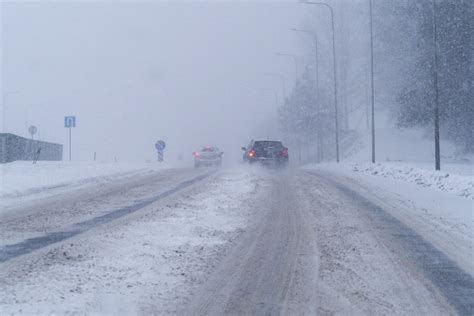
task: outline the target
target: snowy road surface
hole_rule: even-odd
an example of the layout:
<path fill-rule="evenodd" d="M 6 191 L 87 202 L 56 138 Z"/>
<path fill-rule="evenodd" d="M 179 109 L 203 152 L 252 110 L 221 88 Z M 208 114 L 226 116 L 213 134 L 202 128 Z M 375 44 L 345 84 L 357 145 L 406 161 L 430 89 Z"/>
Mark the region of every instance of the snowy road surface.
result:
<path fill-rule="evenodd" d="M 474 306 L 474 280 L 472 274 L 472 222 L 462 223 L 440 233 L 428 227 L 436 222 L 423 220 L 426 214 L 406 208 L 339 175 L 311 170 L 266 171 L 257 169 L 213 170 L 170 169 L 143 175 L 136 175 L 109 183 L 92 186 L 11 207 L 0 215 L 0 313 L 26 314 L 35 313 L 82 313 L 137 314 L 166 313 L 219 315 L 224 314 L 451 314 L 472 315 Z M 459 247 L 450 247 L 449 239 L 455 240 Z"/>

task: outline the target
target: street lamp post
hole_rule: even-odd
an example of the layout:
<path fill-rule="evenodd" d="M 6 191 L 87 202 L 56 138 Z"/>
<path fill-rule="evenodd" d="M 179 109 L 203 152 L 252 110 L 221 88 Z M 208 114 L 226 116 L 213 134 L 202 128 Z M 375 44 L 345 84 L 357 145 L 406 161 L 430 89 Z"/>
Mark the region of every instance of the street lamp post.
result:
<path fill-rule="evenodd" d="M 333 8 L 329 5 L 325 3 L 305 1 L 301 3 L 307 4 L 324 6 L 328 8 L 330 12 L 332 29 L 332 33 L 333 55 L 333 63 L 334 89 L 335 111 L 335 130 L 336 130 L 335 134 L 336 141 L 335 139 L 336 145 L 336 162 L 339 162 L 339 134 L 338 111 L 338 99 L 337 94 L 338 96 L 337 83 L 337 61 L 336 57 L 335 38 L 335 30 L 334 17 Z"/>
<path fill-rule="evenodd" d="M 374 94 L 374 72 L 373 49 L 373 25 L 372 4 L 372 0 L 369 0 L 370 28 L 370 37 L 371 59 L 371 63 L 370 61 L 371 69 L 371 125 L 372 159 L 372 163 L 375 163 L 375 117 Z"/>
<path fill-rule="evenodd" d="M 438 77 L 438 54 L 437 31 L 437 4 L 436 0 L 433 0 L 433 27 L 434 49 L 434 85 L 435 95 L 434 116 L 435 150 L 435 170 L 440 170 L 440 142 L 439 119 L 439 100 Z"/>
<path fill-rule="evenodd" d="M 7 98 L 9 95 L 16 94 L 20 93 L 20 91 L 10 91 L 3 94 L 2 95 L 2 132 L 6 133 L 6 112 Z"/>
<path fill-rule="evenodd" d="M 319 94 L 319 69 L 318 46 L 318 38 L 317 33 L 310 30 L 302 29 L 290 28 L 291 31 L 303 33 L 309 35 L 314 38 L 315 50 L 315 73 L 316 89 L 315 93 L 317 110 L 317 122 L 318 126 L 317 128 L 318 132 L 317 139 L 318 158 L 318 162 L 322 160 L 323 158 L 322 144 L 320 123 L 321 123 L 320 117 Z"/>

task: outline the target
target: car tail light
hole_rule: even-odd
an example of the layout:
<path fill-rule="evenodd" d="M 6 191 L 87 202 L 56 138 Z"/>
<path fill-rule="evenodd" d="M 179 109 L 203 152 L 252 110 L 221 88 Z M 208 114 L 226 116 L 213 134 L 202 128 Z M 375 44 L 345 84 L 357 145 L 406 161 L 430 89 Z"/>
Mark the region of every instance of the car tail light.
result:
<path fill-rule="evenodd" d="M 200 153 L 198 152 L 193 152 L 193 154 L 196 158 L 200 157 Z"/>
<path fill-rule="evenodd" d="M 252 158 L 256 157 L 256 152 L 253 150 L 252 150 L 248 153 L 248 157 Z"/>
<path fill-rule="evenodd" d="M 282 156 L 284 157 L 288 157 L 288 150 L 286 147 L 281 153 Z"/>

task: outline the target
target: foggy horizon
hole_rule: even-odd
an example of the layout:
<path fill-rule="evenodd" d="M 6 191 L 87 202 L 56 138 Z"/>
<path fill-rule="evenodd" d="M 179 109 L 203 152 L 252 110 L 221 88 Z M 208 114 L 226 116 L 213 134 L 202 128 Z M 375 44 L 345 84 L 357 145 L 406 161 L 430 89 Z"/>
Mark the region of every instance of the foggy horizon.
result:
<path fill-rule="evenodd" d="M 308 14 L 307 9 L 295 2 L 269 2 L 261 3 L 239 2 L 202 2 L 196 3 L 144 2 L 15 3 L 6 2 L 2 4 L 2 66 L 3 92 L 19 92 L 7 95 L 7 106 L 4 111 L 7 131 L 28 138 L 27 127 L 35 124 L 38 128 L 37 139 L 62 143 L 66 154 L 68 134 L 63 124 L 64 115 L 77 116 L 77 126 L 73 131 L 73 160 L 89 160 L 96 150 L 99 159 L 108 160 L 115 159 L 141 161 L 154 158 L 154 142 L 161 138 L 167 142 L 169 155 L 189 155 L 193 148 L 210 143 L 235 152 L 256 134 L 260 137 L 278 137 L 279 133 L 274 121 L 277 115 L 274 93 L 268 89 L 276 90 L 280 107 L 283 98 L 281 84 L 277 78 L 265 76 L 266 71 L 286 74 L 286 90 L 290 91 L 294 83 L 294 66 L 292 60 L 276 56 L 274 52 L 292 52 L 301 55 L 301 69 L 304 53 L 301 38 L 287 29 L 299 26 Z"/>

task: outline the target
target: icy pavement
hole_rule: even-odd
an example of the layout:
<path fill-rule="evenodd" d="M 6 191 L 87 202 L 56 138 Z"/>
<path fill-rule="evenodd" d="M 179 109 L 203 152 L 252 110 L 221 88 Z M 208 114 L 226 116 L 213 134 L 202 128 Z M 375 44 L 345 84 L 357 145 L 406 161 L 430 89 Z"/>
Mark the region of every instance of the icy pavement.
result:
<path fill-rule="evenodd" d="M 254 217 L 254 225 L 250 226 L 223 261 L 216 268 L 203 287 L 199 288 L 185 315 L 449 315 L 458 312 L 463 315 L 474 303 L 470 290 L 474 283 L 474 279 L 416 232 L 392 216 L 383 208 L 369 201 L 366 196 L 353 191 L 346 183 L 337 181 L 334 177 L 318 174 L 312 171 L 295 170 L 282 173 L 268 173 L 272 185 L 256 206 L 258 216 Z"/>
<path fill-rule="evenodd" d="M 257 188 L 257 181 L 248 174 L 224 173 L 176 197 L 167 199 L 144 208 L 139 212 L 63 243 L 40 250 L 32 256 L 19 257 L 3 264 L 0 274 L 0 313 L 46 314 L 83 313 L 118 314 L 148 313 L 173 309 L 188 296 L 190 287 L 197 278 L 202 279 L 212 268 L 212 260 L 218 252 L 224 251 L 227 246 L 246 226 L 248 217 L 252 210 L 250 203 L 255 196 Z"/>

